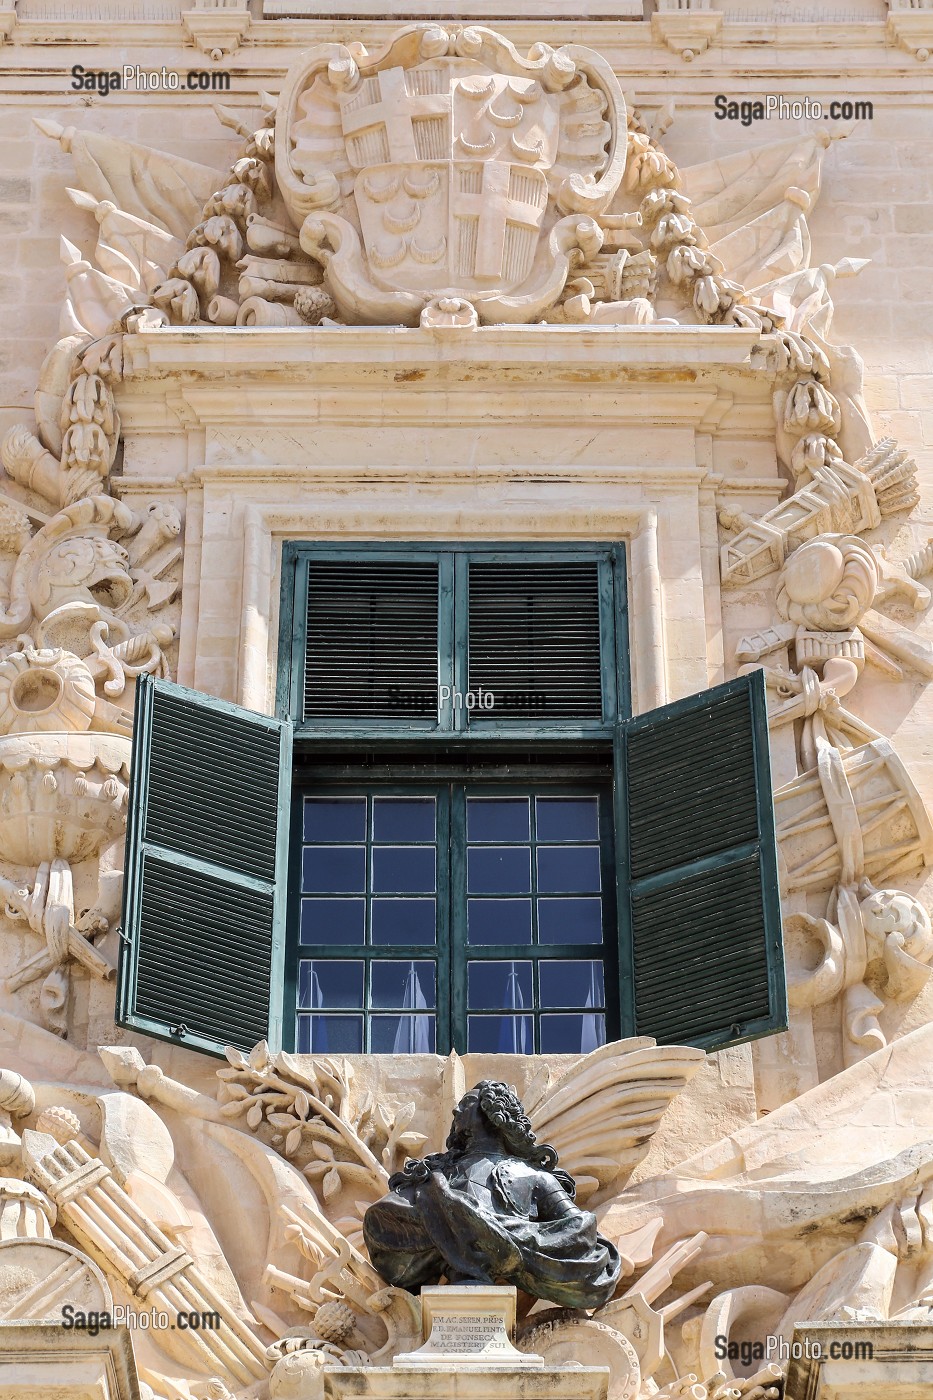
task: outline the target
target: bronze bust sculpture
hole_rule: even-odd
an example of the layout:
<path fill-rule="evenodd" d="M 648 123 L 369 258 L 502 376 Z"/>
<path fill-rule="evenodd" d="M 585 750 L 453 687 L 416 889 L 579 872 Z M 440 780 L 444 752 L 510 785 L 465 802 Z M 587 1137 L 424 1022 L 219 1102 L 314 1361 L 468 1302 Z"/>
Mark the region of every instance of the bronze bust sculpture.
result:
<path fill-rule="evenodd" d="M 505 1084 L 485 1079 L 465 1095 L 455 1109 L 445 1152 L 410 1161 L 389 1180 L 390 1193 L 366 1211 L 362 1228 L 373 1265 L 388 1283 L 414 1291 L 444 1278 L 451 1283 L 511 1284 L 534 1296 L 575 1309 L 595 1309 L 613 1296 L 621 1267 L 616 1247 L 597 1233 L 596 1217 L 575 1205 L 573 1178 L 558 1169 L 555 1149 L 538 1143 L 518 1096 Z"/>

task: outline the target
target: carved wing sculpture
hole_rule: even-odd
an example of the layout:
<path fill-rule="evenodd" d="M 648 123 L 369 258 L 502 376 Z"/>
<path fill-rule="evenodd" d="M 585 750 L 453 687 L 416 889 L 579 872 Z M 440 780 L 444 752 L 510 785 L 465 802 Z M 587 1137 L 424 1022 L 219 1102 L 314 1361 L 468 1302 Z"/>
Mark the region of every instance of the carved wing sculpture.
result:
<path fill-rule="evenodd" d="M 658 1045 L 644 1037 L 603 1045 L 569 1068 L 527 1108 L 537 1137 L 554 1145 L 563 1168 L 576 1179 L 578 1198 L 592 1207 L 618 1190 L 645 1153 L 666 1109 L 699 1069 L 706 1057 L 704 1051 L 691 1047 Z"/>

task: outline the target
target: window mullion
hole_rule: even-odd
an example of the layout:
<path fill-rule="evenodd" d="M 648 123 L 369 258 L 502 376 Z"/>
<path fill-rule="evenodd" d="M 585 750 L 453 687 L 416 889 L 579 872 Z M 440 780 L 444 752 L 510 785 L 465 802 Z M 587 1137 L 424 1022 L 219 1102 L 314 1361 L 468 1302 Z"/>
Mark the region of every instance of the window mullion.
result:
<path fill-rule="evenodd" d="M 447 903 L 449 922 L 449 936 L 447 943 L 449 950 L 446 984 L 449 989 L 449 1034 L 443 1043 L 463 1055 L 467 1047 L 466 945 L 467 939 L 466 825 L 466 794 L 463 784 L 450 784 L 449 789 L 449 834 L 447 872 Z"/>

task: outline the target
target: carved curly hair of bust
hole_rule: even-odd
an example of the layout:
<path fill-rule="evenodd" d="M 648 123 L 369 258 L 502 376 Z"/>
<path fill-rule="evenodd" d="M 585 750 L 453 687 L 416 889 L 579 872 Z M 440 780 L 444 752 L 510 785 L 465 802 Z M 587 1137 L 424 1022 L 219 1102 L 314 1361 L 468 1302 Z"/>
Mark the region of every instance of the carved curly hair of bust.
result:
<path fill-rule="evenodd" d="M 575 1183 L 569 1174 L 557 1168 L 558 1154 L 551 1145 L 538 1143 L 530 1121 L 514 1088 L 500 1081 L 482 1080 L 469 1091 L 470 1096 L 476 1095 L 483 1115 L 494 1129 L 508 1153 L 536 1168 L 551 1173 L 572 1198 L 575 1193 Z M 446 1172 L 463 1152 L 465 1144 L 460 1130 L 452 1128 L 445 1145 L 446 1152 L 408 1161 L 402 1171 L 390 1178 L 390 1188 L 409 1183 L 416 1184 L 426 1179 L 431 1171 Z"/>

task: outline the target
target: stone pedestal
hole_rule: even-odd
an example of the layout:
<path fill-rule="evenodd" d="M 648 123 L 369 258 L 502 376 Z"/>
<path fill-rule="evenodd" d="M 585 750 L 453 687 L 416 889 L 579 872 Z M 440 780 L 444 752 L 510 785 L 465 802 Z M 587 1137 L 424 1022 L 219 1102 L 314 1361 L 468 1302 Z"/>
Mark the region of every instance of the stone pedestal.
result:
<path fill-rule="evenodd" d="M 545 1365 L 542 1357 L 519 1352 L 513 1344 L 516 1318 L 516 1289 L 509 1287 L 446 1286 L 421 1289 L 423 1344 L 418 1350 L 396 1356 L 393 1363 L 396 1368 L 419 1368 L 454 1365 L 489 1370 L 507 1368 L 510 1372 L 541 1369 Z"/>

